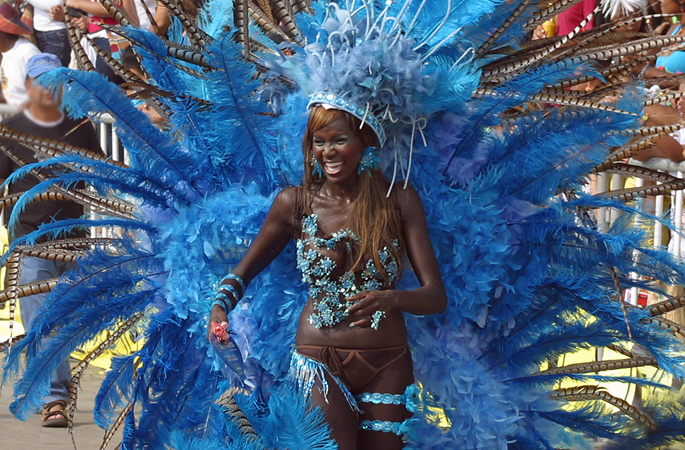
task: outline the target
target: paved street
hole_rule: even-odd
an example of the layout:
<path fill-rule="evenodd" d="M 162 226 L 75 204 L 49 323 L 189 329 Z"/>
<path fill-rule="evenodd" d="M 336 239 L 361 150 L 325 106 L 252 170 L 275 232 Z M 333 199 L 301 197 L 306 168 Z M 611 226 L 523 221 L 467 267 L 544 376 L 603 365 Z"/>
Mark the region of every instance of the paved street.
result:
<path fill-rule="evenodd" d="M 0 407 L 0 448 L 4 450 L 73 450 L 71 439 L 66 429 L 60 428 L 41 428 L 40 414 L 35 414 L 26 421 L 20 421 L 16 419 L 9 413 L 8 408 L 11 401 L 11 388 L 6 386 L 1 390 Z M 104 431 L 94 424 L 92 410 L 97 390 L 104 376 L 104 370 L 91 366 L 86 371 L 83 377 L 78 402 L 78 407 L 74 419 L 74 436 L 78 450 L 98 450 L 101 445 Z M 120 439 L 116 439 L 109 443 L 108 449 L 114 449 Z"/>

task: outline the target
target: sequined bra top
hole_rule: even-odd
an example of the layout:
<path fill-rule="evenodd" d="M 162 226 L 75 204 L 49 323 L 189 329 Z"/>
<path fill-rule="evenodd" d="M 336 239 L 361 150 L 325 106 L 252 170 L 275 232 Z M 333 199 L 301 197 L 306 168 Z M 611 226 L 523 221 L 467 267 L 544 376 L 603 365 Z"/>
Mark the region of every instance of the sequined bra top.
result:
<path fill-rule="evenodd" d="M 309 318 L 310 324 L 316 328 L 329 327 L 333 326 L 345 319 L 348 315 L 346 307 L 350 305 L 344 299 L 366 290 L 376 290 L 385 287 L 389 287 L 383 280 L 381 274 L 374 264 L 372 258 L 366 261 L 363 270 L 355 272 L 350 270 L 345 272 L 339 277 L 333 278 L 331 275 L 336 267 L 335 261 L 321 254 L 319 249 L 336 250 L 344 247 L 349 255 L 352 251 L 352 244 L 359 244 L 359 239 L 350 229 L 342 229 L 332 234 L 330 238 L 317 237 L 318 225 L 316 213 L 302 218 L 302 233 L 301 238 L 297 240 L 297 265 L 302 274 L 302 281 L 308 283 L 308 293 L 310 298 L 314 299 L 313 312 Z M 390 281 L 390 285 L 394 285 L 398 275 L 397 264 L 392 258 L 389 249 L 385 247 L 379 251 L 380 261 Z"/>

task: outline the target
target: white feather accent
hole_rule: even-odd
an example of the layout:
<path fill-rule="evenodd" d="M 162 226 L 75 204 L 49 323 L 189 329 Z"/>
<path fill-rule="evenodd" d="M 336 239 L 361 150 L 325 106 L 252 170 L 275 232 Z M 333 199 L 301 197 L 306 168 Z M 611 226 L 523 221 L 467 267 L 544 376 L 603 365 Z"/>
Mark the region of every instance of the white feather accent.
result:
<path fill-rule="evenodd" d="M 643 9 L 647 7 L 648 5 L 646 0 L 601 0 L 602 11 L 606 18 L 612 20 L 616 20 Z"/>

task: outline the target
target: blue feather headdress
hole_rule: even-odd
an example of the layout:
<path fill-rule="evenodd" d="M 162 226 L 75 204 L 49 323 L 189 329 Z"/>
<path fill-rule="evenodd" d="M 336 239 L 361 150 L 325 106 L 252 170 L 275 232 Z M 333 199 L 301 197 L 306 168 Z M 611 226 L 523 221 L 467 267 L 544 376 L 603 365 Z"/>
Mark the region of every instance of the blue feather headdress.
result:
<path fill-rule="evenodd" d="M 419 18 L 426 19 L 414 2 L 389 2 L 387 7 L 379 11 L 366 2 L 349 2 L 344 8 L 332 2 L 326 6 L 324 18 L 310 18 L 304 29 L 308 30 L 306 43 L 292 55 L 269 63 L 270 70 L 295 82 L 297 88 L 293 94 L 307 99 L 308 106 L 319 105 L 348 112 L 372 128 L 376 135 L 382 154 L 383 168 L 392 167 L 393 181 L 399 176 L 408 180 L 411 170 L 411 159 L 416 141 L 426 146 L 424 131 L 429 117 L 444 106 L 458 104 L 468 97 L 477 85 L 478 74 L 464 69 L 459 60 L 433 57 L 436 50 L 451 43 L 456 32 L 444 34 L 449 20 L 464 21 L 461 11 L 449 1 L 437 8 L 437 12 L 442 15 L 440 25 L 427 27 L 426 22 L 418 23 Z M 459 78 L 457 83 L 444 82 L 451 77 Z M 278 106 L 285 102 L 273 102 Z"/>

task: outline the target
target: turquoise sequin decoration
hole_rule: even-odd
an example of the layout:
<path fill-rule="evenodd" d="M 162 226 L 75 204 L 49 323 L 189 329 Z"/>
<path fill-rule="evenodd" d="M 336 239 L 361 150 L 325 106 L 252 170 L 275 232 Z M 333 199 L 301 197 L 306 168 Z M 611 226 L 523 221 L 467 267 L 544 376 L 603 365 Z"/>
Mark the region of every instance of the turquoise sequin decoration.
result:
<path fill-rule="evenodd" d="M 330 238 L 322 238 L 316 236 L 318 229 L 317 215 L 313 214 L 302 219 L 302 231 L 303 237 L 297 241 L 297 265 L 302 274 L 302 281 L 308 283 L 308 295 L 314 299 L 314 311 L 309 318 L 310 324 L 316 328 L 329 327 L 333 326 L 345 319 L 348 314 L 346 308 L 351 305 L 344 300 L 364 290 L 376 290 L 386 287 L 380 273 L 371 259 L 367 261 L 362 271 L 356 274 L 352 271 L 348 271 L 336 279 L 332 279 L 331 275 L 336 267 L 335 261 L 321 254 L 318 249 L 334 250 L 344 244 L 347 251 L 351 252 L 353 244 L 359 244 L 359 239 L 350 229 L 342 229 L 332 234 Z M 386 246 L 379 251 L 379 258 L 386 271 L 391 285 L 395 282 L 398 275 L 396 262 L 392 260 L 390 252 Z"/>
<path fill-rule="evenodd" d="M 366 392 L 358 395 L 354 399 L 359 403 L 367 403 L 391 405 L 404 405 L 409 412 L 415 412 L 419 403 L 420 390 L 417 384 L 412 384 L 407 386 L 403 394 L 377 393 Z"/>
<path fill-rule="evenodd" d="M 378 404 L 395 405 L 405 405 L 405 399 L 403 394 L 392 394 L 384 393 L 386 394 L 376 393 L 365 393 L 356 397 L 358 402 L 362 402 Z"/>
<path fill-rule="evenodd" d="M 409 419 L 402 422 L 397 422 L 374 420 L 361 420 L 359 428 L 364 430 L 379 431 L 389 433 L 393 433 L 401 437 L 405 442 L 407 433 L 410 431 L 415 420 Z"/>

